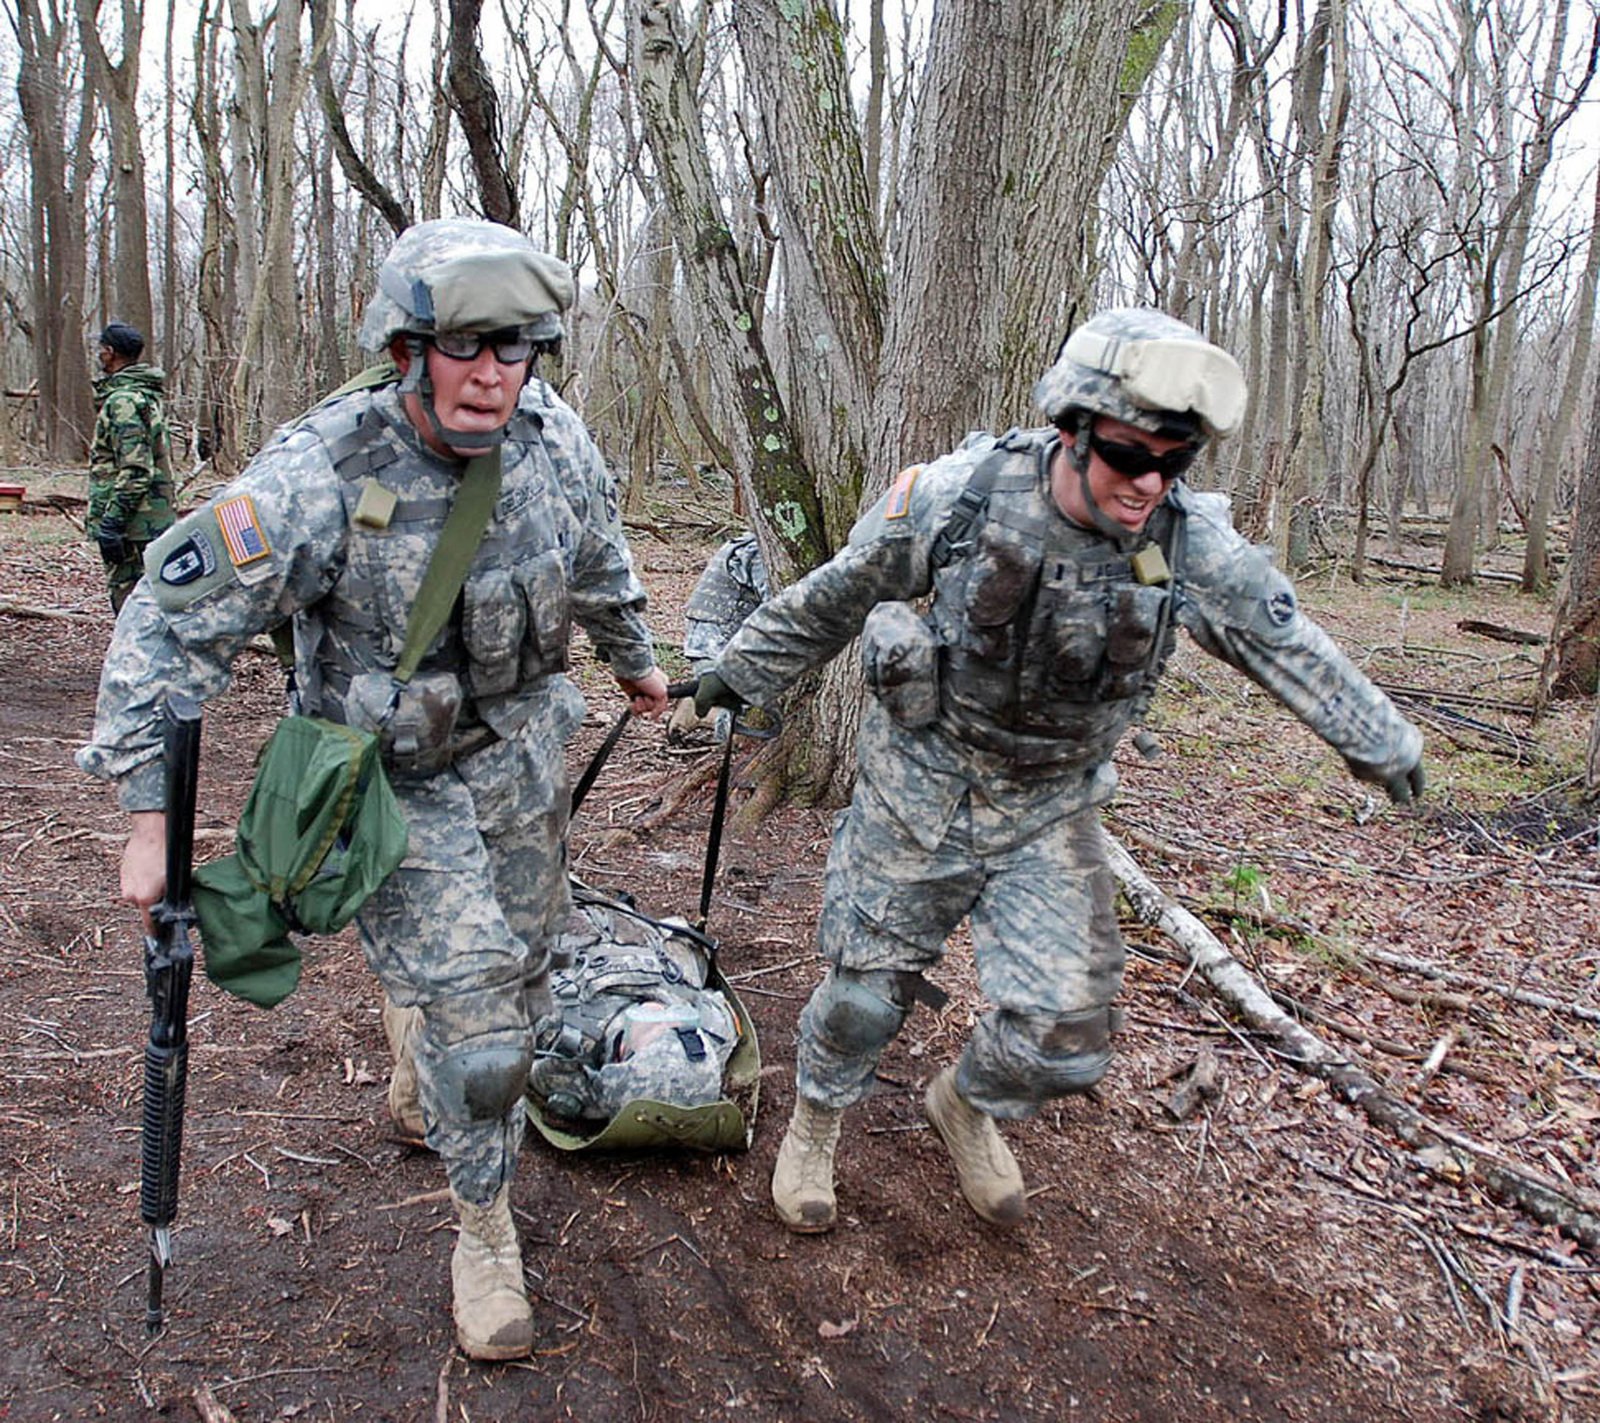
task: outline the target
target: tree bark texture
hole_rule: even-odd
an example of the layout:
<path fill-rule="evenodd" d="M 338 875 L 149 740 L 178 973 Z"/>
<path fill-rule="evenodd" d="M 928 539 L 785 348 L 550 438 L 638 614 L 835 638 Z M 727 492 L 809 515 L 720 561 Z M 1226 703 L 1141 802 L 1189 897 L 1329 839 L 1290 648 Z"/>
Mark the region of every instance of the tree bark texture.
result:
<path fill-rule="evenodd" d="M 92 94 L 86 86 L 81 92 L 75 139 L 68 116 L 62 47 L 67 27 L 52 8 L 47 16 L 37 0 L 16 0 L 15 26 L 20 50 L 16 92 L 27 136 L 30 161 L 30 227 L 36 260 L 32 269 L 34 320 L 32 342 L 39 389 L 38 412 L 40 437 L 52 460 L 73 461 L 84 458 L 94 421 L 87 349 L 83 340 L 87 251 L 84 197 L 87 187 L 94 108 Z"/>
<path fill-rule="evenodd" d="M 151 360 L 155 333 L 151 292 L 145 167 L 137 102 L 138 98 L 144 15 L 143 0 L 121 0 L 122 57 L 113 64 L 102 42 L 98 27 L 100 0 L 77 0 L 79 33 L 94 85 L 100 93 L 108 119 L 111 145 L 112 315 L 137 327 L 152 345 Z"/>

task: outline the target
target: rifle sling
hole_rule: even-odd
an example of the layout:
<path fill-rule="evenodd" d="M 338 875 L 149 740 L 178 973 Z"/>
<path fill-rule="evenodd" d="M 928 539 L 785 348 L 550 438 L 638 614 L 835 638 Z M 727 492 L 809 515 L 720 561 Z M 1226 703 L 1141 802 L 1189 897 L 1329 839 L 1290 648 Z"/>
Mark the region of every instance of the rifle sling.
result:
<path fill-rule="evenodd" d="M 499 494 L 502 474 L 501 450 L 497 447 L 469 460 L 409 617 L 404 645 L 393 676 L 403 684 L 413 676 L 425 653 L 447 621 Z"/>

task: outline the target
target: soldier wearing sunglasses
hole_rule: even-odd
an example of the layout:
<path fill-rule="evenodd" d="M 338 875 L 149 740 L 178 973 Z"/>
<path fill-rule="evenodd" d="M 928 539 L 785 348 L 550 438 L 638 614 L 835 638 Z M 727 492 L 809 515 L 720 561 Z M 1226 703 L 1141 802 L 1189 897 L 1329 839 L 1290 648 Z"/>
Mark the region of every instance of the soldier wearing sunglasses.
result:
<path fill-rule="evenodd" d="M 510 1199 L 537 1018 L 550 1011 L 549 955 L 568 914 L 566 740 L 583 719 L 583 699 L 567 675 L 570 624 L 580 622 L 636 712 L 658 716 L 668 702 L 609 473 L 581 418 L 536 374 L 534 357 L 557 344 L 576 289 L 569 268 L 502 224 L 445 218 L 407 228 L 386 257 L 360 333 L 368 351 L 389 357 L 277 434 L 234 482 L 151 544 L 106 658 L 92 742 L 77 757 L 86 771 L 116 782 L 133 825 L 122 863 L 122 897 L 147 913 L 164 892 L 164 804 L 159 709 L 169 687 L 203 701 L 227 685 L 232 661 L 257 633 L 292 627 L 296 710 L 375 735 L 407 828 L 407 857 L 356 914 L 363 950 L 385 993 L 384 1023 L 397 1057 L 388 1108 L 405 1136 L 423 1138 L 443 1164 L 460 1227 L 450 1265 L 456 1340 L 470 1357 L 497 1361 L 531 1354 L 536 1337 Z M 427 572 L 442 543 L 466 565 L 444 622 L 409 679 L 397 673 Z M 467 490 L 483 490 L 488 518 L 453 547 L 446 525 Z"/>
<path fill-rule="evenodd" d="M 1202 647 L 1260 683 L 1344 757 L 1353 773 L 1404 803 L 1422 792 L 1421 735 L 1300 610 L 1291 583 L 1231 527 L 1226 496 L 1189 490 L 1181 478 L 1208 442 L 1238 427 L 1246 384 L 1233 358 L 1185 324 L 1155 311 L 1105 311 L 1072 333 L 1033 393 L 1050 426 L 972 439 L 947 457 L 905 470 L 858 524 L 840 554 L 754 611 L 700 683 L 697 706 L 770 702 L 799 675 L 824 663 L 859 633 L 871 702 L 861 725 L 856 793 L 837 828 L 827 870 L 818 948 L 830 967 L 800 1016 L 795 1110 L 778 1154 L 771 1190 L 779 1218 L 794 1232 L 824 1232 L 835 1222 L 834 1160 L 843 1110 L 870 1091 L 878 1058 L 918 1001 L 941 997 L 923 978 L 960 922 L 969 921 L 979 983 L 991 1006 L 959 1056 L 927 1085 L 923 1108 L 953 1160 L 959 1190 L 980 1218 L 1013 1226 L 1027 1211 L 1023 1176 L 995 1122 L 1030 1117 L 1049 1099 L 1089 1089 L 1106 1074 L 1124 956 L 1097 816 L 1117 784 L 1111 754 L 1123 734 L 1137 730 L 1181 624 Z"/>

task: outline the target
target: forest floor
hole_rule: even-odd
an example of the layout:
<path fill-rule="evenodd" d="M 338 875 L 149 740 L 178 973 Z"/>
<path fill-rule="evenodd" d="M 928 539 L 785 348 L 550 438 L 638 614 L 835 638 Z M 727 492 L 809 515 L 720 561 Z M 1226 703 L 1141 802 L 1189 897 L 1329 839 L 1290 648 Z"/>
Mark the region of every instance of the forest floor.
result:
<path fill-rule="evenodd" d="M 0 895 L 0 1420 L 82 1419 L 667 1420 L 1338 1420 L 1600 1420 L 1600 1260 L 1463 1180 L 1452 1183 L 1237 1021 L 1130 916 L 1126 1020 L 1113 1070 L 1097 1090 L 1006 1129 L 1032 1188 L 1030 1216 L 1009 1235 L 983 1225 L 964 1205 L 919 1105 L 926 1080 L 957 1054 L 981 1002 L 961 943 L 933 976 L 952 996 L 938 1014 L 920 1007 L 884 1061 L 877 1092 L 847 1117 L 839 1161 L 840 1226 L 828 1236 L 791 1237 L 773 1219 L 767 1183 L 792 1098 L 794 1019 L 819 975 L 811 944 L 832 814 L 788 807 L 726 838 L 709 926 L 758 1030 L 765 1065 L 752 1148 L 727 1156 L 562 1154 L 530 1132 L 513 1191 L 540 1338 L 530 1362 L 485 1368 L 454 1349 L 447 1297 L 453 1221 L 437 1161 L 394 1137 L 385 1108 L 386 1054 L 374 985 L 350 936 L 310 941 L 303 987 L 273 1012 L 252 1008 L 195 977 L 181 1203 L 163 1334 L 144 1333 L 146 1244 L 137 1209 L 139 1094 L 148 1021 L 137 932 L 114 895 L 125 816 L 70 760 L 88 732 L 110 622 L 93 553 L 61 514 L 33 504 L 0 520 Z M 1600 874 L 1596 814 L 1573 801 L 1592 704 L 1533 719 L 1498 703 L 1529 704 L 1540 651 L 1461 630 L 1465 618 L 1545 633 L 1550 607 L 1495 582 L 1447 595 L 1427 582 L 1304 582 L 1304 602 L 1360 664 L 1383 682 L 1486 702 L 1437 702 L 1427 716 L 1429 795 L 1414 811 L 1377 804 L 1324 746 L 1240 677 L 1186 647 L 1153 716 L 1167 751 L 1157 765 L 1119 752 L 1123 788 L 1106 821 L 1158 886 L 1201 918 L 1308 1026 L 1437 1124 L 1575 1192 L 1600 1193 Z M 576 871 L 659 912 L 695 913 L 718 752 L 632 726 L 572 829 Z M 199 853 L 220 854 L 280 697 L 270 659 L 249 654 L 205 725 Z M 683 602 L 717 534 L 676 509 L 632 535 L 662 644 L 677 645 Z M 591 710 L 571 759 L 580 768 L 619 713 L 621 700 L 591 665 L 579 669 Z M 1167 1108 L 1180 1077 L 1206 1053 L 1219 1065 L 1219 1092 L 1183 1121 Z M 1396 960 L 1418 961 L 1458 977 L 1433 980 Z"/>

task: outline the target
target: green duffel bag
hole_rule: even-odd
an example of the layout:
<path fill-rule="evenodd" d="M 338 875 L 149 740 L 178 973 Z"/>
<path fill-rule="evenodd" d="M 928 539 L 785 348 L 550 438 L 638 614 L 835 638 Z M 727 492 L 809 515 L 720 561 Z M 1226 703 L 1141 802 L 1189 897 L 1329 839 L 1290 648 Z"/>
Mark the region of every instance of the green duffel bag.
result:
<path fill-rule="evenodd" d="M 715 963 L 712 941 L 676 920 L 651 918 L 623 899 L 601 895 L 574 880 L 572 916 L 557 945 L 550 979 L 554 1011 L 535 1024 L 535 1056 L 525 1101 L 530 1120 L 544 1140 L 562 1150 L 697 1149 L 707 1151 L 744 1151 L 752 1140 L 759 1088 L 760 1054 L 754 1023 Z"/>
<path fill-rule="evenodd" d="M 235 853 L 195 868 L 194 898 L 207 976 L 222 989 L 267 1008 L 275 1005 L 296 989 L 302 956 L 290 933 L 332 933 L 342 929 L 405 857 L 408 840 L 406 822 L 382 767 L 376 737 L 320 718 L 293 716 L 280 721 L 263 751 L 238 827 Z"/>

